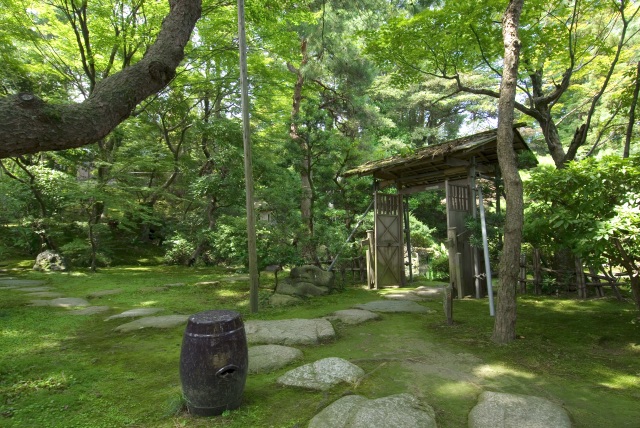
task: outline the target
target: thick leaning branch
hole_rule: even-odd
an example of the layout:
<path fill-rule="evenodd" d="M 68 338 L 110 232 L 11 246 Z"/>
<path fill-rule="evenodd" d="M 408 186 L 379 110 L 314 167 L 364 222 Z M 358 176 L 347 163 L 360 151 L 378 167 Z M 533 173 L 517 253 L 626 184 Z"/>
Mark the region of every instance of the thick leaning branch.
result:
<path fill-rule="evenodd" d="M 201 0 L 170 0 L 170 12 L 164 20 L 156 40 L 139 62 L 99 82 L 87 100 L 81 103 L 59 104 L 49 104 L 32 94 L 24 93 L 0 99 L 0 159 L 43 151 L 60 150 L 79 147 L 99 141 L 130 115 L 138 103 L 165 87 L 175 75 L 176 70 L 184 56 L 184 49 L 189 40 L 193 29 L 201 14 Z"/>

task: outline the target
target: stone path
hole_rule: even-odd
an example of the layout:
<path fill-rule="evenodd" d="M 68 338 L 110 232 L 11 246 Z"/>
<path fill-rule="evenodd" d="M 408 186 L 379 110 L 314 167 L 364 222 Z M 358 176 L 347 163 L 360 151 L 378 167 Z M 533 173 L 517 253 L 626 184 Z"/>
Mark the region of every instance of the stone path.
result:
<path fill-rule="evenodd" d="M 382 300 L 357 305 L 353 308 L 337 311 L 319 319 L 261 320 L 245 321 L 249 358 L 248 372 L 252 375 L 277 371 L 303 358 L 303 351 L 293 346 L 319 345 L 336 337 L 332 322 L 352 325 L 368 322 L 379 322 L 381 313 L 402 313 L 429 314 L 433 311 L 418 303 L 425 300 L 442 298 L 441 289 L 421 287 L 411 290 L 400 290 L 385 294 Z M 393 426 L 401 428 L 436 427 L 435 412 L 428 404 L 412 395 L 406 393 L 373 399 L 357 395 L 344 396 L 320 411 L 309 423 L 309 428 L 372 428 Z M 544 398 L 488 391 L 480 393 L 476 406 L 469 413 L 468 428 L 492 428 L 497 426 L 531 428 L 571 428 L 570 418 L 562 407 Z M 276 383 L 282 386 L 326 391 L 341 383 L 356 386 L 365 376 L 365 371 L 352 361 L 331 357 L 292 368 L 277 378 Z M 92 306 L 86 298 L 65 296 L 46 285 L 45 281 L 16 279 L 0 274 L 0 292 L 21 292 L 32 298 L 30 305 L 63 308 L 73 315 L 90 316 L 110 311 L 110 306 Z M 464 368 L 476 367 L 481 361 L 474 356 L 464 354 L 454 355 L 432 350 L 430 363 L 426 365 L 418 361 L 404 362 L 406 368 L 419 363 L 422 372 L 459 382 L 470 382 L 475 385 L 480 384 L 480 378 Z M 114 327 L 115 331 L 125 333 L 145 328 L 174 328 L 187 323 L 189 315 L 156 315 L 164 309 L 147 307 L 131 309 L 105 318 L 105 322 L 127 322 Z M 120 293 L 120 289 L 94 291 L 86 295 L 87 299 L 96 299 Z M 456 369 L 441 365 L 437 361 L 455 361 Z M 171 287 L 182 287 L 183 282 L 154 288 L 165 290 Z M 242 277 L 229 277 L 220 281 L 244 280 Z M 210 282 L 200 286 L 217 286 Z"/>

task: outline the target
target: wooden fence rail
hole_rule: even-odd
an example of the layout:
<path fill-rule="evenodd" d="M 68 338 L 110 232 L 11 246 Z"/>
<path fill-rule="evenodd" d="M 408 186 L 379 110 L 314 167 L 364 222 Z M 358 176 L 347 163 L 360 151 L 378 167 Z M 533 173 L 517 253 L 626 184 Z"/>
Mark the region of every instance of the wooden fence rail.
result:
<path fill-rule="evenodd" d="M 626 275 L 625 273 L 615 274 L 601 266 L 599 270 L 593 266 L 588 266 L 588 272 L 585 272 L 584 264 L 580 258 L 576 258 L 575 263 L 575 270 L 571 271 L 563 271 L 555 270 L 543 267 L 541 260 L 540 249 L 534 249 L 531 255 L 531 265 L 527 264 L 527 255 L 522 252 L 520 263 L 519 292 L 523 294 L 527 293 L 527 285 L 532 283 L 534 294 L 538 295 L 542 294 L 543 278 L 543 273 L 557 275 L 563 274 L 571 278 L 572 290 L 576 291 L 579 298 L 583 299 L 587 298 L 588 292 L 588 288 L 593 288 L 597 297 L 604 297 L 604 287 L 610 287 L 615 296 L 618 300 L 623 300 L 619 287 L 620 279 Z M 528 272 L 532 272 L 530 278 Z M 601 273 L 597 273 L 600 269 Z"/>

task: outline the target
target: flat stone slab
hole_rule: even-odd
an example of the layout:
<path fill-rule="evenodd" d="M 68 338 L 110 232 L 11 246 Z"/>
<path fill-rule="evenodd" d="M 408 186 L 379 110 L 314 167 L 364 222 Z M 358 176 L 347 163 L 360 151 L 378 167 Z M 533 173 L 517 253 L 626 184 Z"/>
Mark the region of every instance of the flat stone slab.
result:
<path fill-rule="evenodd" d="M 52 287 L 41 286 L 39 287 L 18 287 L 12 288 L 17 291 L 32 293 L 33 292 L 44 292 L 52 290 Z"/>
<path fill-rule="evenodd" d="M 91 315 L 102 313 L 107 311 L 110 310 L 110 306 L 90 306 L 83 309 L 75 310 L 70 311 L 69 314 L 74 315 L 82 315 L 86 316 Z"/>
<path fill-rule="evenodd" d="M 84 299 L 80 298 L 63 297 L 51 300 L 31 300 L 32 306 L 46 306 L 57 307 L 70 308 L 75 307 L 90 306 L 89 302 Z"/>
<path fill-rule="evenodd" d="M 383 296 L 385 299 L 396 300 L 419 301 L 424 301 L 428 298 L 420 296 L 416 294 L 411 291 L 404 291 L 403 292 L 399 292 L 384 294 Z"/>
<path fill-rule="evenodd" d="M 202 287 L 216 287 L 220 285 L 220 281 L 202 281 L 194 284 L 195 286 Z"/>
<path fill-rule="evenodd" d="M 170 284 L 165 284 L 160 287 L 182 287 L 186 286 L 186 283 L 172 283 Z"/>
<path fill-rule="evenodd" d="M 61 293 L 49 291 L 40 291 L 38 292 L 31 292 L 27 294 L 30 297 L 53 298 L 56 298 L 64 296 Z"/>
<path fill-rule="evenodd" d="M 329 321 L 325 319 L 291 319 L 289 320 L 275 320 L 271 321 L 261 320 L 250 320 L 245 323 L 245 328 L 248 344 L 276 344 L 289 346 L 294 345 L 313 345 L 335 337 L 335 331 Z"/>
<path fill-rule="evenodd" d="M 401 300 L 382 300 L 380 301 L 374 301 L 364 304 L 356 305 L 355 308 L 359 309 L 368 310 L 374 312 L 397 313 L 429 313 L 433 311 L 413 301 Z"/>
<path fill-rule="evenodd" d="M 115 331 L 124 332 L 128 332 L 148 328 L 171 328 L 188 323 L 187 322 L 190 315 L 167 315 L 169 316 L 146 317 L 121 325 L 115 328 Z"/>
<path fill-rule="evenodd" d="M 331 357 L 301 366 L 286 373 L 277 379 L 277 383 L 284 386 L 292 386 L 315 390 L 325 391 L 340 383 L 345 383 L 356 384 L 365 374 L 364 370 L 348 361 L 341 358 Z"/>
<path fill-rule="evenodd" d="M 412 293 L 422 297 L 429 298 L 441 298 L 443 293 L 443 286 L 433 287 L 421 286 L 413 290 Z"/>
<path fill-rule="evenodd" d="M 331 321 L 337 320 L 347 324 L 353 325 L 362 323 L 371 320 L 379 319 L 380 315 L 370 311 L 361 309 L 348 309 L 346 310 L 341 310 L 337 311 L 330 315 L 325 318 Z"/>
<path fill-rule="evenodd" d="M 112 289 L 108 290 L 101 290 L 89 293 L 87 296 L 90 298 L 101 298 L 99 297 L 114 295 L 122 293 L 123 289 Z"/>
<path fill-rule="evenodd" d="M 113 315 L 105 319 L 106 322 L 113 319 L 128 318 L 140 317 L 152 315 L 161 311 L 165 309 L 162 308 L 138 308 L 136 309 L 128 310 L 119 314 Z"/>
<path fill-rule="evenodd" d="M 567 412 L 560 406 L 546 399 L 540 397 L 486 391 L 480 394 L 478 402 L 468 415 L 468 428 L 484 428 L 507 427 L 530 428 L 571 428 L 571 422 Z"/>
<path fill-rule="evenodd" d="M 6 278 L 2 278 L 0 281 L 0 285 L 15 286 L 38 286 L 42 285 L 46 283 L 46 281 L 40 280 L 30 280 L 20 279 Z"/>
<path fill-rule="evenodd" d="M 250 374 L 265 373 L 271 372 L 279 369 L 303 357 L 303 353 L 298 349 L 280 345 L 256 345 L 248 348 L 248 371 Z"/>
<path fill-rule="evenodd" d="M 416 398 L 409 394 L 398 394 L 376 399 L 368 399 L 359 395 L 349 395 L 341 398 L 324 409 L 311 420 L 308 426 L 310 428 L 386 428 L 390 427 L 399 428 L 436 428 L 435 412 L 429 405 L 423 404 Z"/>

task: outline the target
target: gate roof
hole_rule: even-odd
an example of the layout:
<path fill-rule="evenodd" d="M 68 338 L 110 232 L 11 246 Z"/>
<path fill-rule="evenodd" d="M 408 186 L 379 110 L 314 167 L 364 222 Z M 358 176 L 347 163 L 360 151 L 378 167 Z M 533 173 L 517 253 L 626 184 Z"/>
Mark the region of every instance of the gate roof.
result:
<path fill-rule="evenodd" d="M 489 176 L 494 176 L 496 172 L 498 163 L 497 152 L 497 129 L 486 131 L 418 149 L 412 154 L 395 156 L 375 161 L 371 161 L 343 173 L 344 177 L 370 175 L 379 180 L 380 189 L 396 183 L 399 191 L 404 189 L 405 192 L 418 191 L 441 186 L 447 180 L 455 180 L 467 178 L 475 160 L 476 171 Z M 514 148 L 517 153 L 530 150 L 518 130 L 524 124 L 515 124 L 514 129 Z"/>

